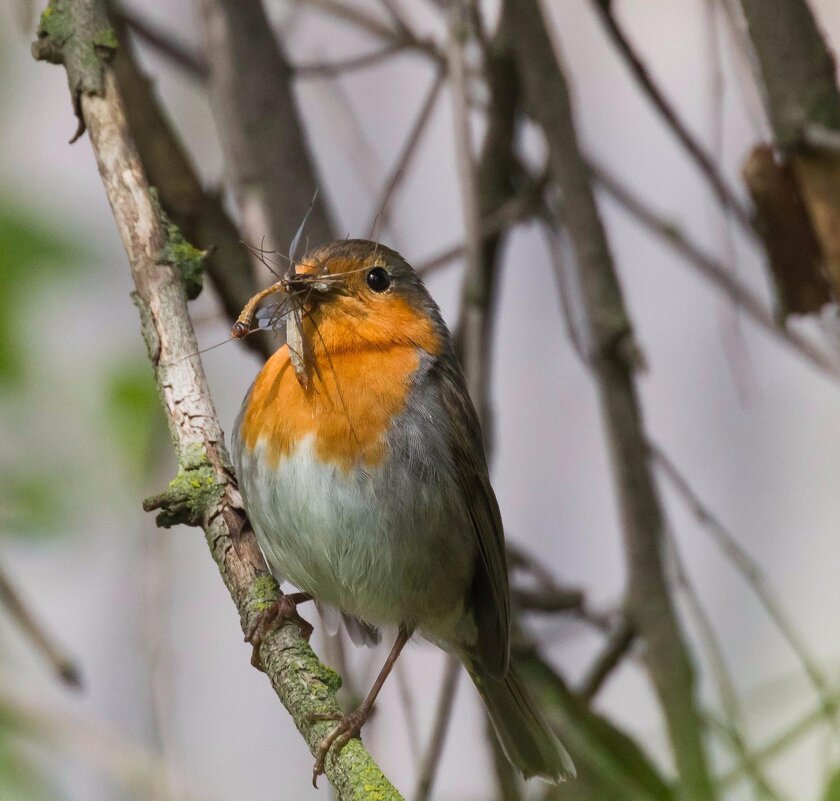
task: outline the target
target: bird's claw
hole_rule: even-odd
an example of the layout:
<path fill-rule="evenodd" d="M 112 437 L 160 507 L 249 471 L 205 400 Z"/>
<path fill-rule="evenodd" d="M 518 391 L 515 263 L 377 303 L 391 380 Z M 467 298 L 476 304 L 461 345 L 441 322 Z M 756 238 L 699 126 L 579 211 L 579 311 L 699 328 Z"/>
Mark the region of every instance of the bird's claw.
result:
<path fill-rule="evenodd" d="M 326 757 L 332 748 L 337 754 L 352 739 L 360 736 L 361 730 L 369 715 L 369 711 L 358 709 L 348 714 L 343 716 L 338 713 L 316 713 L 312 715 L 312 719 L 321 721 L 328 720 L 338 720 L 337 724 L 322 740 L 317 750 L 312 779 L 313 786 L 317 789 L 317 778 L 323 774 Z"/>
<path fill-rule="evenodd" d="M 251 662 L 252 666 L 262 671 L 264 670 L 260 656 L 260 649 L 266 637 L 286 622 L 292 620 L 297 623 L 303 637 L 308 641 L 313 631 L 312 625 L 300 616 L 297 610 L 298 604 L 311 599 L 306 593 L 295 593 L 293 594 L 282 594 L 268 607 L 257 615 L 244 640 L 252 645 L 252 651 Z"/>

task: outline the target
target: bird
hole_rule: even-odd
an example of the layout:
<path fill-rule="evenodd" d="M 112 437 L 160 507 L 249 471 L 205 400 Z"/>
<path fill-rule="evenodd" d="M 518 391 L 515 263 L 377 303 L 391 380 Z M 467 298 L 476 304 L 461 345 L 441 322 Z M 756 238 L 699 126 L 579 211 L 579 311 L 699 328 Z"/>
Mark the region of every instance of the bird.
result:
<path fill-rule="evenodd" d="M 232 456 L 247 514 L 272 575 L 297 587 L 299 592 L 282 597 L 271 622 L 297 615 L 296 604 L 314 599 L 321 610 L 338 610 L 353 640 L 376 641 L 382 629 L 397 630 L 395 643 L 371 690 L 358 709 L 341 718 L 321 742 L 312 773 L 315 783 L 331 748 L 339 749 L 362 730 L 384 681 L 409 639 L 416 633 L 461 660 L 484 703 L 505 754 L 522 775 L 557 783 L 575 775 L 572 760 L 528 695 L 510 660 L 510 597 L 502 521 L 489 476 L 481 429 L 448 329 L 437 306 L 417 273 L 399 253 L 375 241 L 349 239 L 321 245 L 305 255 L 279 283 L 287 302 L 278 304 L 277 321 L 286 321 L 287 341 L 265 363 L 247 393 L 232 432 Z M 265 631 L 251 631 L 256 653 Z"/>

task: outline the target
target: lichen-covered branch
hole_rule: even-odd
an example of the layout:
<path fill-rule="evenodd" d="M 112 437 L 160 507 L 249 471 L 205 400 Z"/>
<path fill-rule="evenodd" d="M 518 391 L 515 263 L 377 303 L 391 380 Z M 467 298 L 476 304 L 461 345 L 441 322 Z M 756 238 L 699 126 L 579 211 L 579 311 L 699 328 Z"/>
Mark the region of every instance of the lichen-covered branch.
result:
<path fill-rule="evenodd" d="M 693 664 L 678 621 L 666 579 L 661 550 L 663 542 L 663 514 L 649 463 L 643 423 L 633 374 L 638 352 L 592 187 L 590 173 L 578 147 L 569 94 L 562 69 L 556 57 L 536 0 L 507 0 L 513 8 L 511 34 L 524 93 L 530 113 L 541 126 L 548 142 L 551 173 L 563 196 L 563 214 L 576 254 L 583 305 L 590 331 L 592 367 L 596 378 L 621 511 L 628 579 L 625 602 L 628 619 L 643 640 L 648 671 L 663 710 L 678 771 L 681 797 L 687 801 L 709 801 L 715 797 L 702 736 L 702 723 L 695 695 Z"/>
<path fill-rule="evenodd" d="M 187 297 L 180 265 L 172 261 L 165 228 L 132 139 L 123 103 L 109 62 L 117 42 L 104 49 L 94 41 L 89 27 L 71 29 L 65 38 L 53 41 L 49 25 L 42 25 L 33 53 L 40 58 L 48 48 L 52 61 L 63 62 L 65 45 L 74 42 L 67 54 L 82 52 L 86 71 L 99 71 L 100 81 L 81 84 L 74 96 L 79 114 L 89 132 L 99 170 L 129 262 L 136 290 L 134 299 L 140 313 L 142 330 L 178 457 L 179 472 L 164 497 L 158 497 L 153 505 L 163 509 L 165 523 L 189 522 L 203 527 L 210 549 L 237 608 L 243 631 L 249 630 L 257 614 L 275 599 L 279 588 L 269 573 L 242 511 L 242 505 L 225 448 L 223 435 L 205 378 L 187 308 Z M 320 663 L 295 624 L 288 624 L 266 638 L 261 650 L 262 662 L 274 688 L 313 752 L 331 724 L 311 720 L 314 712 L 340 713 L 335 694 L 341 680 L 335 672 Z M 327 760 L 326 773 L 341 801 L 396 801 L 401 798 L 357 739 Z M 72 13 L 95 18 L 94 0 L 52 0 L 45 14 L 47 23 L 56 14 Z"/>
<path fill-rule="evenodd" d="M 127 24 L 119 13 L 114 18 L 115 31 L 120 43 L 112 64 L 124 105 L 129 128 L 149 182 L 156 190 L 161 206 L 190 242 L 208 253 L 205 263 L 206 270 L 213 282 L 228 316 L 234 320 L 248 300 L 257 290 L 254 272 L 237 227 L 225 211 L 220 194 L 209 192 L 204 189 L 188 155 L 154 93 L 153 87 L 140 69 L 127 34 Z M 245 343 L 264 357 L 270 356 L 271 343 L 263 337 L 247 337 Z"/>

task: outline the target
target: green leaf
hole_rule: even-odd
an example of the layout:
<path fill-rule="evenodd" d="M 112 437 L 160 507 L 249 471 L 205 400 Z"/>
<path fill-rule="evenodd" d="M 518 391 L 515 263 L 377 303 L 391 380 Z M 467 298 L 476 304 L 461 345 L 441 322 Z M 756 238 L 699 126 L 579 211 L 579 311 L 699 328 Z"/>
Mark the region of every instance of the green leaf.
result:
<path fill-rule="evenodd" d="M 34 216 L 30 217 L 7 201 L 0 200 L 0 322 L 0 385 L 13 383 L 22 377 L 25 360 L 22 356 L 27 335 L 26 326 L 27 312 L 35 298 L 38 283 L 57 273 L 62 275 L 67 274 L 67 263 L 78 265 L 84 257 L 81 248 L 69 237 L 44 224 Z"/>
<path fill-rule="evenodd" d="M 0 488 L 0 521 L 5 531 L 11 534 L 21 534 L 26 535 L 50 533 L 55 529 L 57 524 L 63 517 L 58 489 L 61 485 L 60 475 L 31 474 L 8 472 Z"/>
<path fill-rule="evenodd" d="M 840 801 L 840 768 L 834 770 L 827 783 L 822 797 L 822 801 Z"/>
<path fill-rule="evenodd" d="M 52 793 L 47 792 L 46 781 L 41 777 L 33 764 L 25 758 L 7 731 L 0 727 L 0 798 L 4 801 L 39 801 L 48 797 L 55 797 Z"/>

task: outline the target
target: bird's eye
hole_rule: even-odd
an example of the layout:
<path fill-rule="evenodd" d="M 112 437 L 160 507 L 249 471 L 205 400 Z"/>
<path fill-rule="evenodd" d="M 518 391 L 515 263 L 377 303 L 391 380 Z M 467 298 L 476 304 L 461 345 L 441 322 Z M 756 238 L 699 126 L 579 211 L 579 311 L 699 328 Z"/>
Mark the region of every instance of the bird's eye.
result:
<path fill-rule="evenodd" d="M 388 272 L 383 267 L 375 267 L 368 272 L 366 278 L 367 284 L 372 291 L 379 293 L 386 291 L 390 286 L 391 282 L 391 278 Z"/>

